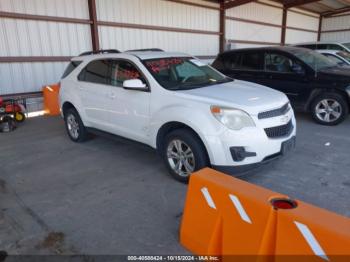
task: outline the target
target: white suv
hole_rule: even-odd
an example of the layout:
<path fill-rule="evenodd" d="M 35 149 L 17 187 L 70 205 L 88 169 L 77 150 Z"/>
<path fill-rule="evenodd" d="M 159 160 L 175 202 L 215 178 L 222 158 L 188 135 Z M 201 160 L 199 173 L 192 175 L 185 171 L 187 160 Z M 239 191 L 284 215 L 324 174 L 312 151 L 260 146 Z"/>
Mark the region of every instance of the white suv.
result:
<path fill-rule="evenodd" d="M 236 173 L 240 166 L 246 167 L 273 159 L 295 147 L 296 124 L 294 114 L 288 99 L 284 94 L 266 87 L 248 82 L 230 79 L 199 60 L 187 54 L 156 51 L 133 51 L 122 53 L 110 50 L 97 53 L 85 54 L 72 59 L 61 81 L 60 104 L 69 137 L 75 142 L 81 142 L 85 140 L 89 131 L 96 129 L 143 143 L 157 149 L 164 160 L 171 174 L 178 180 L 186 182 L 192 172 L 207 166 L 226 172 Z"/>

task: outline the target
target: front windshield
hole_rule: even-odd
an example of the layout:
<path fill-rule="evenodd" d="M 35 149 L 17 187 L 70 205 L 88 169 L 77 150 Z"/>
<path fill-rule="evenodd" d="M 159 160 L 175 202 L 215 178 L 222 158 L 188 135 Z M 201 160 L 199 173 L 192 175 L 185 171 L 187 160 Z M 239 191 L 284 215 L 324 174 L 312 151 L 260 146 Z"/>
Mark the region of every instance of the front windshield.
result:
<path fill-rule="evenodd" d="M 233 80 L 223 75 L 206 64 L 199 60 L 191 57 L 171 57 L 167 58 L 162 58 L 147 60 L 143 60 L 146 67 L 158 82 L 162 86 L 167 89 L 172 90 L 181 90 L 204 87 L 205 86 L 233 81 Z"/>
<path fill-rule="evenodd" d="M 316 71 L 321 70 L 327 68 L 339 66 L 335 62 L 329 59 L 325 56 L 317 52 L 310 50 L 303 50 L 299 50 L 294 52 L 294 55 L 300 59 Z"/>
<path fill-rule="evenodd" d="M 338 52 L 337 55 L 341 56 L 341 57 L 350 63 L 350 54 L 346 52 Z"/>
<path fill-rule="evenodd" d="M 343 43 L 343 44 L 346 48 L 350 49 L 350 42 L 348 43 Z"/>

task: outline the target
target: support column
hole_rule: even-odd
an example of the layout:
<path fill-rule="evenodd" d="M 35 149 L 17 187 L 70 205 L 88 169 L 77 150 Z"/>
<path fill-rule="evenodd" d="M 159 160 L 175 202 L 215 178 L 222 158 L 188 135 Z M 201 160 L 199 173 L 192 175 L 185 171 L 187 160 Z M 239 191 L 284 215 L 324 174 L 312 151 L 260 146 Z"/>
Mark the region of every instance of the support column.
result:
<path fill-rule="evenodd" d="M 286 31 L 287 15 L 287 11 L 288 9 L 284 7 L 283 10 L 282 23 L 281 40 L 281 45 L 285 45 Z"/>
<path fill-rule="evenodd" d="M 321 39 L 322 25 L 323 20 L 323 16 L 321 14 L 319 18 L 319 23 L 318 32 L 317 41 L 320 41 Z"/>
<path fill-rule="evenodd" d="M 99 42 L 98 26 L 97 21 L 96 2 L 95 0 L 88 0 L 89 13 L 91 25 L 91 29 L 92 47 L 93 51 L 96 51 L 100 49 Z"/>
<path fill-rule="evenodd" d="M 223 52 L 225 50 L 226 40 L 226 11 L 224 3 L 224 0 L 221 0 L 220 3 L 220 29 L 219 44 L 219 48 L 220 52 Z"/>

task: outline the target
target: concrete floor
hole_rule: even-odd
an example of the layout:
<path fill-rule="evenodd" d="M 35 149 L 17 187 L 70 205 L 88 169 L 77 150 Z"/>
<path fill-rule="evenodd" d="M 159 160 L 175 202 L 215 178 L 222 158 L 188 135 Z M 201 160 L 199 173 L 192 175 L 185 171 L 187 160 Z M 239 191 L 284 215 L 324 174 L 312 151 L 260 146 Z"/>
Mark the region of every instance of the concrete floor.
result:
<path fill-rule="evenodd" d="M 14 254 L 187 254 L 178 242 L 178 232 L 186 191 L 186 186 L 175 181 L 168 175 L 164 166 L 154 151 L 148 147 L 132 143 L 99 137 L 82 144 L 74 144 L 68 139 L 61 119 L 41 117 L 29 120 L 13 133 L 0 135 L 0 249 Z M 245 180 L 291 196 L 350 217 L 350 135 L 350 118 L 344 123 L 336 127 L 326 127 L 314 124 L 308 115 L 299 114 L 297 118 L 298 122 L 298 143 L 296 151 L 289 156 L 253 171 L 241 178 Z"/>

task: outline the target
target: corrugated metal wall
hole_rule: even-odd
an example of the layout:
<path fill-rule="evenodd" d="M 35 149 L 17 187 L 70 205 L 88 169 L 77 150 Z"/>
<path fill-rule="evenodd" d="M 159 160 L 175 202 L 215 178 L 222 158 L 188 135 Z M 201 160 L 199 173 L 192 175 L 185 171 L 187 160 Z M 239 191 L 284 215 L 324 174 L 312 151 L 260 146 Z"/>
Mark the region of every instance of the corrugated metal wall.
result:
<path fill-rule="evenodd" d="M 0 18 L 0 56 L 5 57 L 20 56 L 73 56 L 85 50 L 91 50 L 91 38 L 89 25 L 27 20 L 6 18 Z M 66 62 L 46 62 L 44 63 L 0 63 L 0 94 L 19 93 L 39 91 L 43 85 L 57 82 L 66 66 Z M 87 1 L 83 0 L 6 0 L 0 0 L 0 10 L 4 12 L 12 12 L 24 14 L 40 15 L 75 18 L 88 19 L 89 15 L 88 10 Z"/>
<path fill-rule="evenodd" d="M 265 44 L 251 44 L 250 41 L 261 42 L 266 42 L 265 46 L 271 43 L 279 44 L 281 37 L 281 28 L 280 28 L 282 20 L 282 12 L 281 5 L 274 2 L 266 1 L 261 1 L 262 3 L 257 2 L 250 3 L 227 10 L 226 15 L 237 20 L 226 19 L 226 38 L 229 40 L 247 41 L 247 43 L 232 43 L 230 48 L 238 48 L 259 46 L 263 46 Z M 247 21 L 239 21 L 243 19 L 257 22 L 261 22 L 262 24 L 254 23 Z M 261 4 L 267 2 L 271 6 Z M 272 25 L 263 24 L 264 23 L 268 23 Z"/>
<path fill-rule="evenodd" d="M 96 0 L 97 14 L 99 21 L 127 24 L 156 26 L 167 28 L 176 28 L 172 31 L 148 29 L 127 28 L 120 26 L 99 26 L 100 48 L 114 48 L 122 50 L 153 47 L 158 47 L 166 50 L 186 52 L 200 56 L 215 56 L 219 50 L 219 4 L 212 3 L 200 0 L 185 0 L 188 2 L 213 7 L 212 9 L 208 8 L 160 0 Z M 0 57 L 65 57 L 74 56 L 84 51 L 92 49 L 90 24 L 49 21 L 38 21 L 34 19 L 19 19 L 0 17 Z M 40 91 L 42 86 L 59 81 L 67 62 L 13 62 L 11 63 L 0 63 L 0 94 L 26 93 L 27 92 Z M 88 0 L 0 0 L 0 11 L 22 14 L 82 19 L 89 20 Z M 176 29 L 198 30 L 196 32 L 176 32 Z"/>
<path fill-rule="evenodd" d="M 350 13 L 346 15 L 342 15 L 326 18 L 323 19 L 322 27 L 322 31 L 324 31 L 321 35 L 321 40 L 325 41 L 329 41 L 350 42 Z M 337 31 L 338 30 L 342 30 L 345 29 L 344 31 Z"/>
<path fill-rule="evenodd" d="M 274 45 L 278 45 L 281 43 L 282 21 L 283 12 L 282 5 L 268 0 L 261 0 L 256 2 L 250 3 L 227 10 L 226 29 L 226 37 L 231 43 L 229 48 L 236 48 Z M 287 13 L 287 17 L 285 43 L 290 44 L 307 41 L 316 41 L 318 28 L 319 19 L 317 14 L 310 13 L 296 8 L 292 8 Z"/>
<path fill-rule="evenodd" d="M 319 20 L 319 16 L 314 14 L 296 9 L 292 8 L 290 12 L 288 10 L 287 17 L 286 43 L 289 44 L 312 41 L 317 41 L 318 31 Z M 305 29 L 309 31 L 299 30 L 301 29 Z M 292 28 L 299 28 L 297 30 Z M 297 10 L 297 12 L 292 12 L 295 11 Z"/>
<path fill-rule="evenodd" d="M 157 0 L 132 0 L 121 0 L 117 1 L 111 0 L 97 0 L 97 12 L 99 21 L 145 25 L 194 30 L 199 30 L 217 32 L 219 31 L 219 11 L 195 6 L 183 5 L 177 3 Z M 219 35 L 215 35 L 196 33 L 171 32 L 158 30 L 150 30 L 105 26 L 100 26 L 100 42 L 102 48 L 116 48 L 122 50 L 157 47 L 167 50 L 186 52 L 196 55 L 207 56 L 215 56 L 219 50 Z M 196 3 L 207 4 L 207 2 L 201 1 L 196 1 Z"/>

